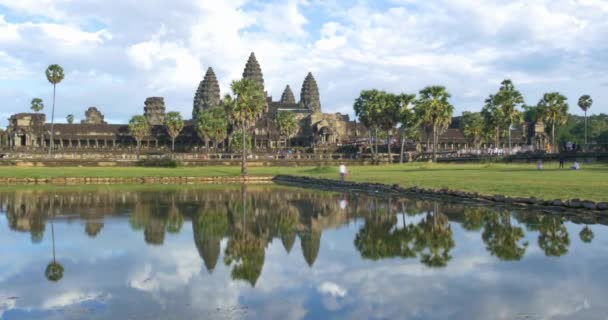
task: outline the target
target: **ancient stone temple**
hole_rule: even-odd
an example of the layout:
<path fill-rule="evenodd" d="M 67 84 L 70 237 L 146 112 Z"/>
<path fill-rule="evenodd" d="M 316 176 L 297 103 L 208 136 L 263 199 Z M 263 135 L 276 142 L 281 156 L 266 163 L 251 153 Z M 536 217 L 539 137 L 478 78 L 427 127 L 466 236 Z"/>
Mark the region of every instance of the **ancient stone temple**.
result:
<path fill-rule="evenodd" d="M 144 115 L 147 119 L 150 125 L 163 125 L 165 117 L 165 105 L 163 97 L 150 97 L 145 100 Z"/>
<path fill-rule="evenodd" d="M 210 108 L 210 107 L 219 105 L 220 101 L 220 91 L 219 84 L 213 69 L 209 67 L 203 79 L 200 83 L 196 92 L 194 99 L 194 104 L 192 116 L 194 119 L 200 111 Z"/>
<path fill-rule="evenodd" d="M 300 92 L 301 98 L 300 103 L 301 107 L 309 110 L 314 113 L 321 112 L 320 96 L 317 84 L 315 79 L 310 71 L 304 81 L 302 86 L 301 93 Z"/>
<path fill-rule="evenodd" d="M 83 124 L 107 124 L 104 120 L 104 115 L 95 107 L 89 107 L 85 112 L 85 119 L 80 122 Z"/>
<path fill-rule="evenodd" d="M 250 55 L 243 72 L 243 79 L 250 79 L 255 81 L 264 89 L 264 80 L 261 68 L 254 54 L 253 51 Z"/>
<path fill-rule="evenodd" d="M 290 86 L 288 84 L 282 94 L 280 102 L 283 103 L 294 104 L 296 103 L 294 94 L 293 93 Z"/>

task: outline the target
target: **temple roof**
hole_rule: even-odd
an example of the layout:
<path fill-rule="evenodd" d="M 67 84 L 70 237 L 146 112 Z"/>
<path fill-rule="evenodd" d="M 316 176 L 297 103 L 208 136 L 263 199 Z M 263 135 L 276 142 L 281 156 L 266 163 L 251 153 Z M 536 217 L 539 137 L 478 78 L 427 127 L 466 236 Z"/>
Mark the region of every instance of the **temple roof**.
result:
<path fill-rule="evenodd" d="M 289 103 L 294 104 L 296 103 L 294 94 L 293 93 L 289 85 L 287 85 L 282 94 L 280 102 L 283 103 Z"/>
<path fill-rule="evenodd" d="M 310 71 L 306 77 L 303 83 L 300 95 L 302 96 L 300 102 L 301 106 L 310 110 L 313 112 L 321 112 L 320 96 L 317 84 L 315 79 Z"/>
<path fill-rule="evenodd" d="M 243 72 L 243 79 L 251 79 L 255 81 L 259 84 L 264 88 L 264 80 L 262 71 L 260 66 L 253 51 L 250 55 Z"/>
<path fill-rule="evenodd" d="M 210 66 L 207 70 L 203 80 L 200 82 L 194 98 L 193 111 L 193 118 L 196 118 L 196 114 L 201 111 L 207 109 L 220 103 L 220 92 L 219 83 L 213 70 Z"/>

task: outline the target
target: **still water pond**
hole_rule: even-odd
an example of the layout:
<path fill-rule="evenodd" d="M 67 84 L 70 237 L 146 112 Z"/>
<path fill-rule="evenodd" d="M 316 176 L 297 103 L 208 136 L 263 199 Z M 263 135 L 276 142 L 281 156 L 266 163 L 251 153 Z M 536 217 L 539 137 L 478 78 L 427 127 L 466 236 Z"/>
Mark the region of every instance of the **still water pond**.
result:
<path fill-rule="evenodd" d="M 137 187 L 90 187 L 0 189 L 0 319 L 491 319 L 607 319 L 608 232 L 606 226 L 592 217 L 580 217 L 411 199 L 390 199 L 272 186 Z"/>

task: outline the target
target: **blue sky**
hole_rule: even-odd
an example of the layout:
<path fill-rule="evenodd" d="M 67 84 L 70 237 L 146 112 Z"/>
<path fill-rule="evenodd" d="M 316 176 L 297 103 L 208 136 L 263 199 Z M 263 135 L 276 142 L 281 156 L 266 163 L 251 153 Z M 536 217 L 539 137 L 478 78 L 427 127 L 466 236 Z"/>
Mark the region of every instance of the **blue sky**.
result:
<path fill-rule="evenodd" d="M 10 114 L 29 110 L 29 101 L 34 97 L 42 97 L 50 107 L 52 90 L 44 76 L 45 67 L 55 62 L 65 67 L 66 79 L 58 88 L 57 117 L 62 122 L 69 113 L 80 119 L 88 106 L 97 106 L 110 122 L 124 122 L 133 115 L 143 112 L 143 101 L 150 96 L 164 96 L 168 108 L 190 116 L 194 93 L 208 66 L 213 67 L 220 81 L 222 93 L 227 93 L 229 81 L 239 78 L 249 53 L 255 51 L 265 76 L 267 91 L 277 98 L 289 83 L 298 97 L 303 79 L 310 70 L 319 82 L 323 112 L 352 113 L 352 103 L 361 90 L 373 88 L 413 93 L 430 84 L 444 85 L 448 88 L 457 112 L 479 110 L 488 94 L 495 92 L 503 79 L 510 78 L 524 95 L 528 104 L 535 104 L 544 92 L 559 91 L 569 98 L 571 112 L 581 114 L 575 102 L 581 94 L 590 94 L 594 99 L 593 113 L 608 112 L 608 42 L 608 0 L 534 0 L 505 1 L 447 0 L 330 1 L 312 0 L 258 1 L 239 0 L 213 1 L 204 0 L 146 1 L 145 5 L 135 0 L 113 1 L 111 5 L 102 0 L 78 1 L 56 0 L 0 0 L 0 125 L 5 125 Z"/>

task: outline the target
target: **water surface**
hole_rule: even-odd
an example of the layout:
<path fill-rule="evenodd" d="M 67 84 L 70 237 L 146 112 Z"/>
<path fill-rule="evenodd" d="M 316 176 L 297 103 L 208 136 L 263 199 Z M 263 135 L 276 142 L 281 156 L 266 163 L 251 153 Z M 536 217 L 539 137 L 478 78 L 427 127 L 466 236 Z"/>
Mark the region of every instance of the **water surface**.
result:
<path fill-rule="evenodd" d="M 49 187 L 0 189 L 0 319 L 544 319 L 606 319 L 608 288 L 605 272 L 608 266 L 608 231 L 596 218 L 412 199 L 392 199 L 273 186 L 131 187 L 130 186 Z"/>

